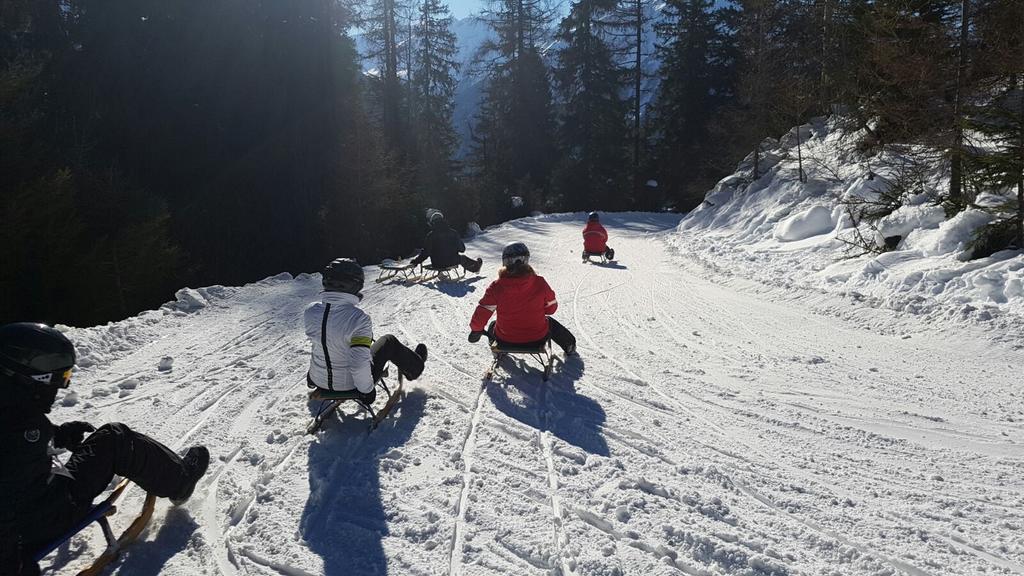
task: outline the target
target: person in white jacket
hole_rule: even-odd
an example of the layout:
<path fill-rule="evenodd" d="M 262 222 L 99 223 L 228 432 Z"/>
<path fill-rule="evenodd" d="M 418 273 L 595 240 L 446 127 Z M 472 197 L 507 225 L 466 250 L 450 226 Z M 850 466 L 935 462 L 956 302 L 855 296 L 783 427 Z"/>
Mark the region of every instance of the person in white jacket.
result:
<path fill-rule="evenodd" d="M 314 302 L 307 307 L 304 314 L 305 332 L 311 343 L 311 354 L 307 385 L 335 391 L 358 390 L 364 395 L 363 402 L 372 403 L 375 397 L 375 383 L 381 376 L 387 362 L 391 361 L 407 380 L 416 380 L 422 373 L 427 356 L 427 347 L 421 343 L 412 351 L 391 334 L 374 339 L 371 318 L 356 305 L 361 301 L 364 282 L 363 268 L 353 259 L 340 257 L 327 265 L 322 274 L 323 291 L 321 302 Z"/>

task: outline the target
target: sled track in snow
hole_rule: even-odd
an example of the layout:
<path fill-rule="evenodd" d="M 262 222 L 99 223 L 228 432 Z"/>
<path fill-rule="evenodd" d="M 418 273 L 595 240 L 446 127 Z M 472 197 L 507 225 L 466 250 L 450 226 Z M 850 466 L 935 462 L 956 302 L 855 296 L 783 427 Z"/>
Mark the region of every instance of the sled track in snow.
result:
<path fill-rule="evenodd" d="M 558 475 L 555 467 L 552 443 L 553 442 L 549 424 L 550 413 L 547 399 L 551 379 L 541 382 L 541 396 L 538 408 L 538 419 L 541 425 L 538 431 L 538 441 L 541 446 L 545 467 L 547 483 L 549 504 L 552 518 L 552 565 L 554 576 L 561 576 L 570 572 L 562 554 L 563 535 L 562 526 L 564 519 L 563 511 L 560 497 L 558 493 L 559 489 Z"/>
<path fill-rule="evenodd" d="M 473 454 L 476 443 L 476 436 L 482 417 L 482 411 L 486 398 L 485 392 L 488 382 L 482 381 L 477 392 L 476 401 L 472 414 L 471 421 L 461 445 L 460 452 L 463 464 L 461 488 L 454 513 L 455 520 L 449 555 L 448 575 L 454 576 L 462 573 L 463 551 L 465 536 L 465 530 L 466 512 L 469 505 L 469 492 L 471 487 L 473 475 Z"/>

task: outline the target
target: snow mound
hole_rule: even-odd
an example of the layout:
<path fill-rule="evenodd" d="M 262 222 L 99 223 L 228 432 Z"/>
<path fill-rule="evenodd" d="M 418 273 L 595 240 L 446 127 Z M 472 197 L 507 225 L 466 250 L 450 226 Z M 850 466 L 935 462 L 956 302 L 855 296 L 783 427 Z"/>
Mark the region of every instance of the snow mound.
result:
<path fill-rule="evenodd" d="M 830 232 L 834 229 L 832 211 L 824 206 L 818 205 L 787 218 L 779 223 L 776 227 L 774 237 L 782 242 L 802 240 Z"/>
<path fill-rule="evenodd" d="M 933 199 L 949 185 L 942 165 L 929 165 L 915 181 L 919 188 L 870 225 L 866 221 L 855 227 L 851 202 L 879 203 L 899 179 L 906 159 L 889 150 L 868 159 L 856 152 L 857 135 L 839 129 L 838 119 L 817 119 L 776 140 L 765 140 L 757 178 L 753 178 L 753 155 L 741 161 L 735 173 L 721 180 L 706 196 L 704 202 L 679 223 L 673 243 L 717 269 L 779 287 L 798 286 L 848 295 L 873 304 L 910 312 L 984 322 L 1002 317 L 1002 324 L 1019 321 L 1024 312 L 1024 252 L 1011 250 L 971 261 L 971 243 L 977 231 L 993 219 L 986 211 L 972 207 L 949 218 Z M 980 207 L 1005 199 L 987 193 L 976 200 Z M 800 177 L 798 158 L 803 159 L 804 182 Z M 878 248 L 875 252 L 866 251 L 863 246 Z"/>

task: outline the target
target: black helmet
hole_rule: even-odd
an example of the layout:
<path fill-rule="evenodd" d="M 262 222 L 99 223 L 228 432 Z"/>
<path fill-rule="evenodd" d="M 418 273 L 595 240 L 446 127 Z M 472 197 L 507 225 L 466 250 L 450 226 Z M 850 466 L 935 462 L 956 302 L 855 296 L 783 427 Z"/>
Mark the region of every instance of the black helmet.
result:
<path fill-rule="evenodd" d="M 593 211 L 589 213 L 588 217 L 588 221 L 599 221 L 599 214 L 595 211 Z"/>
<path fill-rule="evenodd" d="M 526 265 L 529 264 L 530 253 L 528 247 L 523 242 L 518 242 L 507 245 L 503 250 L 502 257 L 502 262 L 505 267 L 510 267 L 518 263 Z"/>
<path fill-rule="evenodd" d="M 0 391 L 10 402 L 3 402 L 21 408 L 45 413 L 49 411 L 59 389 L 70 386 L 71 372 L 76 360 L 74 346 L 66 336 L 56 329 L 44 324 L 30 323 L 12 323 L 0 327 L 0 375 L 16 385 Z"/>
<path fill-rule="evenodd" d="M 359 296 L 364 284 L 364 273 L 362 268 L 356 260 L 349 258 L 338 258 L 326 266 L 322 274 L 323 287 L 325 291 L 343 292 Z"/>

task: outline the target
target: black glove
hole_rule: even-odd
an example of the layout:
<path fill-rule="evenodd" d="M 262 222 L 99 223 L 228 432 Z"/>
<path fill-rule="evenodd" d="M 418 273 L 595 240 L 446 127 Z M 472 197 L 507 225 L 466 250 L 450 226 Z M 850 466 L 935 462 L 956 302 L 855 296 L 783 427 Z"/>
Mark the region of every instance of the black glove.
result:
<path fill-rule="evenodd" d="M 53 436 L 53 445 L 57 448 L 65 448 L 69 450 L 73 450 L 79 446 L 82 442 L 86 433 L 95 432 L 95 427 L 88 423 L 80 421 L 74 421 L 62 424 L 56 427 Z"/>
<path fill-rule="evenodd" d="M 480 331 L 471 331 L 468 337 L 468 341 L 471 343 L 475 343 L 479 341 L 484 334 L 484 332 Z"/>

